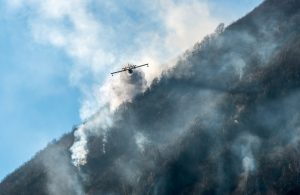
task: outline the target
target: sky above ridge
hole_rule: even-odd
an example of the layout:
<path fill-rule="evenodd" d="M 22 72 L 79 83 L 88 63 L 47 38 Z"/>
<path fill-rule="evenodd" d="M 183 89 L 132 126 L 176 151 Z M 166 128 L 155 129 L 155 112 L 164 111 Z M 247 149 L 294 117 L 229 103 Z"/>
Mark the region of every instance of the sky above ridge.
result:
<path fill-rule="evenodd" d="M 184 0 L 157 0 L 153 1 L 117 0 L 108 1 L 80 0 L 69 1 L 63 0 L 5 0 L 0 2 L 0 133 L 0 180 L 28 160 L 52 140 L 57 139 L 63 134 L 71 131 L 72 127 L 93 114 L 101 104 L 101 96 L 95 90 L 109 82 L 110 72 L 121 66 L 125 62 L 144 63 L 148 62 L 153 65 L 145 75 L 149 82 L 163 69 L 163 64 L 167 64 L 206 35 L 213 32 L 219 23 L 224 22 L 227 26 L 256 7 L 263 0 Z"/>

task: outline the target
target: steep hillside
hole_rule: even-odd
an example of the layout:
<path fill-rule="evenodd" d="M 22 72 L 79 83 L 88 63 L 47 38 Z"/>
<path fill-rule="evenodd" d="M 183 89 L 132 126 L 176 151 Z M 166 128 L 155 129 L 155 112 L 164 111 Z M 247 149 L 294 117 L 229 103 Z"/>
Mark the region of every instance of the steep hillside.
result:
<path fill-rule="evenodd" d="M 300 0 L 266 0 L 256 9 L 224 30 L 220 27 L 216 33 L 207 37 L 200 43 L 196 43 L 192 50 L 186 52 L 172 69 L 162 74 L 144 93 L 139 95 L 130 103 L 123 104 L 113 116 L 113 125 L 108 129 L 104 143 L 103 135 L 89 137 L 87 163 L 79 168 L 74 167 L 71 162 L 69 149 L 74 140 L 72 134 L 66 135 L 56 142 L 52 143 L 27 163 L 3 180 L 0 185 L 0 194 L 209 194 L 300 194 L 300 116 L 299 112 L 300 108 Z M 101 151 L 105 143 L 106 152 Z"/>

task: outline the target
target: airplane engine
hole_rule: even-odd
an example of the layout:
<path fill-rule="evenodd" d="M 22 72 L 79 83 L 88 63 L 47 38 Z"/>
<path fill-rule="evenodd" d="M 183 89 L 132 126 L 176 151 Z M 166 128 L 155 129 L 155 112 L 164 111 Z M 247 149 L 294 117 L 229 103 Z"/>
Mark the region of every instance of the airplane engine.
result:
<path fill-rule="evenodd" d="M 129 74 L 132 74 L 133 72 L 132 68 L 131 70 L 130 68 L 128 71 Z"/>

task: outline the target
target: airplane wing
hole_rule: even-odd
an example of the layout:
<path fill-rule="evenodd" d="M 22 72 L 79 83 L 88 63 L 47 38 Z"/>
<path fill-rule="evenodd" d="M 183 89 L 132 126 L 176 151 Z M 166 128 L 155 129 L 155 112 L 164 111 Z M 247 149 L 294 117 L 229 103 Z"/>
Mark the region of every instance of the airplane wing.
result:
<path fill-rule="evenodd" d="M 123 72 L 128 70 L 119 70 L 121 71 L 112 72 L 111 75 L 114 76 L 112 75 L 118 73 Z"/>
<path fill-rule="evenodd" d="M 138 68 L 144 66 L 150 66 L 148 64 L 145 64 L 141 65 L 135 65 L 134 69 L 135 68 Z"/>
<path fill-rule="evenodd" d="M 144 64 L 140 65 L 131 65 L 134 67 L 128 67 L 123 69 L 119 71 L 113 72 L 111 74 L 113 77 L 113 73 L 114 74 L 126 71 L 138 68 L 144 66 L 150 66 L 147 64 Z"/>

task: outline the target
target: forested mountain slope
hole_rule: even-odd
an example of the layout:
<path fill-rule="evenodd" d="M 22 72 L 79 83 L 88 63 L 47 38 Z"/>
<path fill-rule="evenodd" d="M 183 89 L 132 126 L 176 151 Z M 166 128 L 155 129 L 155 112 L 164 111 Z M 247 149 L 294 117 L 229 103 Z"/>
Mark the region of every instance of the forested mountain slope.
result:
<path fill-rule="evenodd" d="M 200 43 L 196 43 L 194 48 L 184 54 L 173 68 L 165 72 L 142 94 L 136 96 L 132 102 L 123 104 L 114 114 L 112 126 L 107 130 L 105 145 L 106 152 L 102 152 L 103 140 L 102 135 L 89 137 L 88 146 L 89 152 L 86 164 L 78 168 L 72 165 L 69 149 L 74 141 L 73 133 L 67 134 L 58 141 L 50 144 L 30 161 L 5 178 L 0 185 L 0 194 L 138 194 L 300 194 L 300 102 L 300 0 L 266 0 L 257 8 L 225 29 L 219 28 L 216 33 L 207 37 Z"/>

